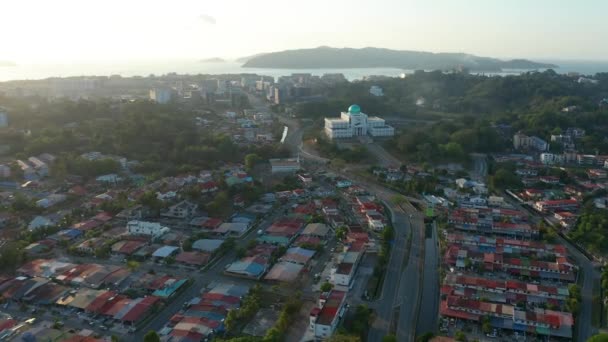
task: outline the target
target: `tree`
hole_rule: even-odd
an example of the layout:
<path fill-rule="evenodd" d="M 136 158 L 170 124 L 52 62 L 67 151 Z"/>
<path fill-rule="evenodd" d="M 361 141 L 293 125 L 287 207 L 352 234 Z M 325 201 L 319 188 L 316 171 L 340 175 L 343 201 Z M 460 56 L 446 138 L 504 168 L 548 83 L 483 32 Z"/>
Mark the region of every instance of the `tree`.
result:
<path fill-rule="evenodd" d="M 507 188 L 518 188 L 522 186 L 522 184 L 518 176 L 517 176 L 512 172 L 506 169 L 502 168 L 498 169 L 492 178 L 492 184 L 494 188 L 506 189 Z"/>
<path fill-rule="evenodd" d="M 360 337 L 356 336 L 348 335 L 340 333 L 334 333 L 328 340 L 328 342 L 361 342 L 362 340 Z"/>
<path fill-rule="evenodd" d="M 262 159 L 260 156 L 254 153 L 250 154 L 247 154 L 245 157 L 245 167 L 247 171 L 251 171 L 255 165 L 261 161 Z"/>
<path fill-rule="evenodd" d="M 351 324 L 351 328 L 352 332 L 356 334 L 362 338 L 362 339 L 366 337 L 371 323 L 372 310 L 368 308 L 366 304 L 361 304 L 356 307 L 354 316 Z"/>
<path fill-rule="evenodd" d="M 382 238 L 384 242 L 388 242 L 392 241 L 395 235 L 395 233 L 394 229 L 391 225 L 387 225 L 383 230 L 382 234 Z"/>
<path fill-rule="evenodd" d="M 140 263 L 134 260 L 129 260 L 127 263 L 127 268 L 132 272 L 134 271 L 140 267 Z"/>
<path fill-rule="evenodd" d="M 144 342 L 160 342 L 160 338 L 156 331 L 152 330 L 149 331 L 149 332 L 144 335 Z"/>
<path fill-rule="evenodd" d="M 10 273 L 14 271 L 18 266 L 22 264 L 25 259 L 25 254 L 21 248 L 19 247 L 17 243 L 9 243 L 0 249 L 0 271 Z"/>
<path fill-rule="evenodd" d="M 416 342 L 427 342 L 431 340 L 434 336 L 435 335 L 431 332 L 428 332 L 421 335 L 422 336 L 417 337 Z"/>
<path fill-rule="evenodd" d="M 268 330 L 267 331 L 265 335 L 263 340 L 266 342 L 277 342 L 282 341 L 283 337 L 283 333 L 276 327 L 273 327 Z"/>
<path fill-rule="evenodd" d="M 245 248 L 241 247 L 237 247 L 236 252 L 237 259 L 238 258 L 242 258 L 246 256 L 247 250 Z"/>
<path fill-rule="evenodd" d="M 337 228 L 335 232 L 336 238 L 339 240 L 343 240 L 346 236 L 348 232 L 348 228 L 344 226 L 341 226 Z"/>
<path fill-rule="evenodd" d="M 600 333 L 591 337 L 586 341 L 588 342 L 608 342 L 608 334 L 604 333 Z"/>
<path fill-rule="evenodd" d="M 387 335 L 383 337 L 382 342 L 397 342 L 397 339 L 395 335 Z"/>
<path fill-rule="evenodd" d="M 183 251 L 189 252 L 192 251 L 193 241 L 192 239 L 187 239 L 182 243 L 182 247 Z"/>
<path fill-rule="evenodd" d="M 482 319 L 482 330 L 485 334 L 489 334 L 492 330 L 492 325 L 491 327 L 490 319 L 488 316 L 484 316 Z"/>
<path fill-rule="evenodd" d="M 321 285 L 320 290 L 323 292 L 329 292 L 333 287 L 332 283 L 326 282 Z"/>
<path fill-rule="evenodd" d="M 336 158 L 331 160 L 331 166 L 339 170 L 343 169 L 346 165 L 346 161 L 342 159 L 338 158 Z"/>
<path fill-rule="evenodd" d="M 465 333 L 461 331 L 457 331 L 454 336 L 457 341 L 463 342 L 467 341 L 467 339 Z"/>
<path fill-rule="evenodd" d="M 391 202 L 395 205 L 401 206 L 402 205 L 406 204 L 408 201 L 406 197 L 398 194 L 391 197 Z"/>

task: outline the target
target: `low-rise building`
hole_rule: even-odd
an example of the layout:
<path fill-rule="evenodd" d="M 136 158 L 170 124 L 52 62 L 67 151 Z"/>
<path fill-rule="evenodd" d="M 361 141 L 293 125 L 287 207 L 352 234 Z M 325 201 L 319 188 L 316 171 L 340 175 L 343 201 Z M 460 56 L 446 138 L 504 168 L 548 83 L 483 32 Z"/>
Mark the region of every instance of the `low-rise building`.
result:
<path fill-rule="evenodd" d="M 361 258 L 361 252 L 348 251 L 339 255 L 338 259 L 339 261 L 336 265 L 331 271 L 330 278 L 330 282 L 335 285 L 342 286 L 349 288 L 353 285 L 353 280 Z"/>
<path fill-rule="evenodd" d="M 463 298 L 458 296 L 449 296 L 441 302 L 440 311 L 442 316 L 479 322 L 481 318 L 486 316 L 490 318 L 489 322 L 493 327 L 512 330 L 519 332 L 523 334 L 530 332 L 544 336 L 559 337 L 571 339 L 574 320 L 571 313 L 548 310 L 538 308 L 531 310 L 524 310 L 511 305 L 493 303 L 470 299 Z"/>
<path fill-rule="evenodd" d="M 571 199 L 563 199 L 561 200 L 555 200 L 539 201 L 534 204 L 534 208 L 541 212 L 567 211 L 578 209 L 580 205 L 579 201 Z"/>
<path fill-rule="evenodd" d="M 63 194 L 51 194 L 37 201 L 36 202 L 36 206 L 37 206 L 41 208 L 48 208 L 62 202 L 66 200 L 67 196 Z"/>
<path fill-rule="evenodd" d="M 185 200 L 169 207 L 165 212 L 161 213 L 161 216 L 173 218 L 188 218 L 194 216 L 198 207 L 198 205 L 194 203 Z"/>
<path fill-rule="evenodd" d="M 299 159 L 270 159 L 269 161 L 271 165 L 271 173 L 292 173 L 296 172 L 300 170 L 300 163 Z"/>
<path fill-rule="evenodd" d="M 311 310 L 309 321 L 309 328 L 314 334 L 315 338 L 325 339 L 329 338 L 335 331 L 346 310 L 346 292 L 336 290 L 332 290 L 331 292 L 321 294 L 316 307 Z"/>
<path fill-rule="evenodd" d="M 153 222 L 139 221 L 135 220 L 127 222 L 127 232 L 132 235 L 144 235 L 154 237 L 159 237 L 169 232 L 171 230 L 167 227 L 163 226 L 157 222 Z"/>

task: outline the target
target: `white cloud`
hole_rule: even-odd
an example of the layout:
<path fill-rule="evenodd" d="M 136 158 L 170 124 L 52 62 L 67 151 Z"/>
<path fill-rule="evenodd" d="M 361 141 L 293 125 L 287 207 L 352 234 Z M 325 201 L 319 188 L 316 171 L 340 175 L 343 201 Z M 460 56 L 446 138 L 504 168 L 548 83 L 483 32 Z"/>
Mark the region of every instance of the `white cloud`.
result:
<path fill-rule="evenodd" d="M 202 14 L 198 17 L 199 19 L 199 20 L 206 24 L 214 25 L 217 23 L 216 18 L 210 15 L 206 14 Z"/>

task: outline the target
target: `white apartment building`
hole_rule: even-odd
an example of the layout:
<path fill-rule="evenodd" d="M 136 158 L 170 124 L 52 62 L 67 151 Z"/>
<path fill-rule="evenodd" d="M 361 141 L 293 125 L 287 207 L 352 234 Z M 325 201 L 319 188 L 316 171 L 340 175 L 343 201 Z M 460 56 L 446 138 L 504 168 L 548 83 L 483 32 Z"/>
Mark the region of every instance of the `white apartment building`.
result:
<path fill-rule="evenodd" d="M 150 90 L 149 95 L 150 100 L 152 100 L 158 103 L 162 104 L 166 104 L 170 102 L 172 97 L 173 93 L 172 89 L 168 88 L 155 88 Z"/>
<path fill-rule="evenodd" d="M 321 294 L 317 306 L 311 310 L 309 320 L 309 329 L 313 332 L 315 337 L 319 339 L 325 339 L 331 337 L 338 325 L 346 310 L 346 292 L 334 290 L 330 291 L 330 292 Z"/>
<path fill-rule="evenodd" d="M 382 97 L 384 94 L 383 95 L 383 90 L 380 86 L 374 85 L 370 87 L 369 93 L 374 96 L 378 97 Z"/>
<path fill-rule="evenodd" d="M 339 286 L 343 286 L 349 288 L 353 285 L 354 278 L 361 256 L 361 252 L 346 252 L 342 253 L 339 257 L 340 262 L 331 270 L 330 275 L 330 283 Z"/>
<path fill-rule="evenodd" d="M 549 144 L 544 140 L 536 136 L 528 136 L 518 131 L 513 137 L 513 144 L 515 149 L 523 149 L 532 148 L 542 152 L 548 150 Z"/>
<path fill-rule="evenodd" d="M 546 165 L 563 164 L 565 161 L 565 156 L 561 154 L 546 153 L 542 153 L 540 156 L 540 162 Z"/>
<path fill-rule="evenodd" d="M 1 108 L 0 109 L 0 128 L 7 127 L 8 127 L 8 116 L 6 112 Z"/>
<path fill-rule="evenodd" d="M 152 222 L 140 221 L 135 220 L 127 222 L 127 232 L 132 235 L 146 235 L 154 237 L 158 237 L 163 235 L 169 232 L 171 230 L 167 227 L 163 227 L 160 223 L 156 222 Z"/>
<path fill-rule="evenodd" d="M 354 103 L 348 108 L 348 112 L 342 112 L 340 118 L 325 118 L 325 134 L 331 139 L 351 138 L 353 137 L 370 135 L 373 137 L 379 137 L 394 136 L 394 128 L 386 124 L 384 119 L 377 117 L 370 117 L 361 111 L 360 107 Z"/>

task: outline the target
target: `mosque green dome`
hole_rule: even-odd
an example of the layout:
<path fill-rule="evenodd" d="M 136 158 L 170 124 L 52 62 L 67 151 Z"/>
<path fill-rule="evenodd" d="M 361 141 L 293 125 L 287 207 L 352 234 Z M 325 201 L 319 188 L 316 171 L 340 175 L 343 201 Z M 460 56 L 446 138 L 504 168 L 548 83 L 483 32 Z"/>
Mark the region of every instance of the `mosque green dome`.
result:
<path fill-rule="evenodd" d="M 348 112 L 354 114 L 359 114 L 361 111 L 360 107 L 358 105 L 354 104 L 348 108 Z"/>

